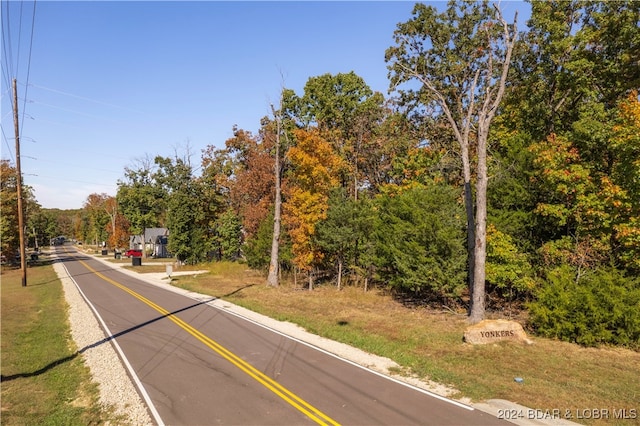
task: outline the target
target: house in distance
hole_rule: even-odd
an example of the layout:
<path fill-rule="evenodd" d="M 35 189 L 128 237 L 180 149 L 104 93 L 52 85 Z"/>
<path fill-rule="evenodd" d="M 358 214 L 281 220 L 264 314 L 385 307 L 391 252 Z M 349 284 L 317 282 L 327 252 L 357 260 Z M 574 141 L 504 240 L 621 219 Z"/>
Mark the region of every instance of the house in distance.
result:
<path fill-rule="evenodd" d="M 142 235 L 134 235 L 130 236 L 130 249 L 135 249 L 142 250 L 146 257 L 163 258 L 172 257 L 167 248 L 168 244 L 169 231 L 165 228 L 145 228 Z"/>

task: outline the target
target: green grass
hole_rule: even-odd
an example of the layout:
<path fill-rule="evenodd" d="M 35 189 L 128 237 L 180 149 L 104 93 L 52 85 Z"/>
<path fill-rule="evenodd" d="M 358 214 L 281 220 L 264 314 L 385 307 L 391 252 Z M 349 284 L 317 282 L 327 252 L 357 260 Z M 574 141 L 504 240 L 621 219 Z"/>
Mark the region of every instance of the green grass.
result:
<path fill-rule="evenodd" d="M 67 315 L 67 307 L 60 282 L 51 266 L 42 264 L 27 269 L 27 287 L 21 287 L 21 270 L 3 269 L 1 279 L 1 357 L 2 393 L 1 404 L 3 425 L 97 425 L 119 420 L 99 405 L 97 385 L 91 382 L 89 371 L 83 363 L 71 338 Z"/>

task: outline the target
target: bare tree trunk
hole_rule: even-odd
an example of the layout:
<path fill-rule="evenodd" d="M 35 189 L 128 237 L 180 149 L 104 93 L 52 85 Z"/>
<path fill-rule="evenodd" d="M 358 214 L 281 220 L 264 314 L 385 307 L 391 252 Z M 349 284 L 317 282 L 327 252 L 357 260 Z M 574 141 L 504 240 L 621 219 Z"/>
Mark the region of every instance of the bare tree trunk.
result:
<path fill-rule="evenodd" d="M 468 143 L 460 142 L 463 167 L 464 189 L 464 201 L 466 214 L 467 228 L 467 262 L 468 286 L 470 297 L 470 308 L 472 303 L 475 286 L 475 244 L 476 236 L 475 229 L 474 204 L 471 180 L 470 161 L 469 156 Z"/>
<path fill-rule="evenodd" d="M 487 163 L 487 148 L 490 125 L 497 111 L 504 94 L 510 62 L 517 35 L 515 29 L 517 17 L 517 12 L 513 23 L 514 31 L 510 33 L 508 24 L 503 18 L 497 6 L 495 6 L 500 23 L 502 24 L 506 46 L 505 58 L 502 64 L 500 79 L 493 85 L 490 77 L 493 73 L 493 60 L 491 55 L 488 64 L 488 71 L 485 77 L 486 96 L 478 114 L 477 149 L 476 217 L 474 259 L 474 280 L 469 319 L 472 324 L 484 320 L 485 307 L 486 245 L 487 197 L 488 176 Z"/>
<path fill-rule="evenodd" d="M 487 155 L 487 142 L 488 134 L 483 129 L 478 132 L 478 153 L 476 193 L 475 240 L 473 250 L 473 277 L 474 279 L 471 294 L 471 300 L 469 316 L 469 322 L 474 324 L 484 320 L 485 304 L 485 284 L 486 240 L 487 198 L 487 186 L 488 180 L 486 159 Z M 481 125 L 480 128 L 485 127 Z"/>
<path fill-rule="evenodd" d="M 337 287 L 339 291 L 341 288 L 342 270 L 343 264 L 342 260 L 339 260 L 338 263 L 338 278 Z"/>
<path fill-rule="evenodd" d="M 494 5 L 496 17 L 502 28 L 502 36 L 498 37 L 490 31 L 492 25 L 483 26 L 478 37 L 486 37 L 488 53 L 478 65 L 473 75 L 464 75 L 465 84 L 460 85 L 466 92 L 447 91 L 445 86 L 438 84 L 437 77 L 429 73 L 427 67 L 423 73 L 416 64 L 413 68 L 399 61 L 394 64 L 400 69 L 423 84 L 423 88 L 431 94 L 449 123 L 461 150 L 461 159 L 463 164 L 464 194 L 467 222 L 468 275 L 470 296 L 469 321 L 473 323 L 479 322 L 484 318 L 485 304 L 486 223 L 487 217 L 487 143 L 490 125 L 497 111 L 504 94 L 510 62 L 517 36 L 516 28 L 517 12 L 511 28 L 504 19 L 497 5 Z M 471 168 L 470 143 L 475 141 L 477 160 L 476 171 L 476 197 L 474 202 L 471 180 Z M 494 67 L 494 60 L 501 55 L 505 55 L 500 63 L 499 76 Z M 497 47 L 498 38 L 502 38 L 503 48 Z"/>
<path fill-rule="evenodd" d="M 276 288 L 279 284 L 279 246 L 281 218 L 281 202 L 280 161 L 280 140 L 281 124 L 280 117 L 276 115 L 276 113 L 272 105 L 272 110 L 276 119 L 277 124 L 275 148 L 275 164 L 274 168 L 275 186 L 274 221 L 270 263 L 267 284 Z"/>
<path fill-rule="evenodd" d="M 473 302 L 473 295 L 475 287 L 475 242 L 476 238 L 475 231 L 475 217 L 473 193 L 471 183 L 471 163 L 469 149 L 470 143 L 469 141 L 473 126 L 472 119 L 476 112 L 475 95 L 476 89 L 480 75 L 480 70 L 477 70 L 468 91 L 470 101 L 466 113 L 466 117 L 458 123 L 455 118 L 452 112 L 453 105 L 450 106 L 443 94 L 438 91 L 430 80 L 421 76 L 416 70 L 408 70 L 419 80 L 435 95 L 436 99 L 452 129 L 460 147 L 460 154 L 463 166 L 464 192 L 464 199 L 467 222 L 467 260 L 468 282 L 470 297 L 470 313 Z"/>
<path fill-rule="evenodd" d="M 105 211 L 109 217 L 110 221 L 113 241 L 114 250 L 117 244 L 116 237 L 116 221 L 117 217 L 118 205 L 115 197 L 114 197 L 104 199 L 104 207 L 103 207 Z"/>
<path fill-rule="evenodd" d="M 366 269 L 364 285 L 364 291 L 365 293 L 368 291 L 369 287 L 369 278 L 371 274 L 371 272 L 370 267 L 367 267 Z"/>

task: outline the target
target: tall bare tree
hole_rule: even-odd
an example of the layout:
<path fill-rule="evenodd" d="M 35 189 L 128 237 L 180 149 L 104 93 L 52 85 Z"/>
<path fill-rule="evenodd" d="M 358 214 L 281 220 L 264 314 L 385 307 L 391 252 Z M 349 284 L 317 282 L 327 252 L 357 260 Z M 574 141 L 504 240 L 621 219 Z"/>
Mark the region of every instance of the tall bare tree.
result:
<path fill-rule="evenodd" d="M 450 1 L 446 11 L 438 13 L 435 7 L 417 3 L 413 10 L 413 18 L 398 25 L 394 35 L 396 45 L 387 50 L 386 59 L 389 64 L 391 87 L 398 90 L 407 104 L 445 119 L 453 132 L 460 148 L 467 220 L 467 236 L 469 287 L 471 295 L 469 321 L 475 324 L 484 318 L 485 298 L 486 221 L 487 215 L 487 143 L 490 126 L 503 97 L 516 36 L 517 13 L 512 24 L 507 23 L 498 7 L 487 2 Z M 472 184 L 475 171 L 475 204 Z"/>
<path fill-rule="evenodd" d="M 280 154 L 282 123 L 281 116 L 272 105 L 272 112 L 276 121 L 275 144 L 275 155 L 274 169 L 275 187 L 274 218 L 272 244 L 268 278 L 266 283 L 270 286 L 277 287 L 279 284 L 279 250 L 281 227 L 282 196 L 281 191 L 281 177 Z"/>

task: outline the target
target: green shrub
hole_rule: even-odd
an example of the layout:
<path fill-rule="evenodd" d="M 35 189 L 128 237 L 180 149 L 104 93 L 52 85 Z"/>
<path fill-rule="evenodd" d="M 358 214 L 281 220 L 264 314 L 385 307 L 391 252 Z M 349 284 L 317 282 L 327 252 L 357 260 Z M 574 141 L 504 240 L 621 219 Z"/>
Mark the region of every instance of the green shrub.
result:
<path fill-rule="evenodd" d="M 217 218 L 215 225 L 215 236 L 212 241 L 215 251 L 220 254 L 220 260 L 234 261 L 240 258 L 242 235 L 242 226 L 239 218 L 232 209 L 228 209 Z"/>
<path fill-rule="evenodd" d="M 433 185 L 411 187 L 397 194 L 383 195 L 377 199 L 377 215 L 374 236 L 376 243 L 375 261 L 377 268 L 378 279 L 388 284 L 393 289 L 437 300 L 458 300 L 466 286 L 465 281 L 466 253 L 465 249 L 464 212 L 459 201 L 459 192 L 445 185 Z"/>
<path fill-rule="evenodd" d="M 242 248 L 244 254 L 249 267 L 255 269 L 259 269 L 267 271 L 271 260 L 271 251 L 273 232 L 273 225 L 274 215 L 272 211 L 260 224 L 256 235 L 248 239 Z M 280 236 L 279 265 L 282 270 L 290 270 L 292 257 L 291 250 L 291 242 L 285 230 L 283 229 Z"/>
<path fill-rule="evenodd" d="M 549 272 L 546 282 L 542 285 L 537 294 L 537 300 L 530 304 L 530 323 L 535 332 L 540 335 L 577 343 L 586 346 L 597 346 L 603 344 L 610 344 L 640 349 L 640 279 L 625 277 L 621 271 L 611 268 L 602 268 L 576 280 L 576 272 L 568 266 L 561 266 Z"/>
<path fill-rule="evenodd" d="M 270 262 L 272 240 L 273 234 L 273 212 L 266 219 L 261 222 L 256 235 L 251 238 L 247 239 L 245 246 L 243 248 L 249 267 L 256 269 L 262 269 L 267 270 Z"/>
<path fill-rule="evenodd" d="M 488 291 L 495 290 L 503 299 L 515 299 L 519 297 L 527 296 L 534 289 L 536 282 L 533 277 L 533 269 L 525 253 L 521 252 L 511 236 L 498 230 L 494 225 L 490 224 L 487 228 L 487 246 L 486 269 L 486 279 Z"/>

